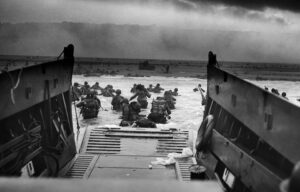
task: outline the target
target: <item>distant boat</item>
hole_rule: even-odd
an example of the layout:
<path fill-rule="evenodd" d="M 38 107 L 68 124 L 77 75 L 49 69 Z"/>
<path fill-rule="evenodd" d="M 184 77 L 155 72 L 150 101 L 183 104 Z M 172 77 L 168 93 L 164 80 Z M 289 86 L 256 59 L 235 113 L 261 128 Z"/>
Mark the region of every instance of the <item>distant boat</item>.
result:
<path fill-rule="evenodd" d="M 103 74 L 99 73 L 87 73 L 82 76 L 86 77 L 99 77 Z"/>

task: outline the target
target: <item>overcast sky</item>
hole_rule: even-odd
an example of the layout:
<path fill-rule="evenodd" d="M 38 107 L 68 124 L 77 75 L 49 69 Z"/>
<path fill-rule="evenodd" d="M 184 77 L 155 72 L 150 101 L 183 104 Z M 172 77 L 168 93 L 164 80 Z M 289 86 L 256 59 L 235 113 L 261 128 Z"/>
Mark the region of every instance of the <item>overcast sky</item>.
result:
<path fill-rule="evenodd" d="M 274 39 L 267 39 L 268 43 L 274 40 L 276 45 L 285 43 L 279 39 L 281 34 L 288 34 L 295 40 L 300 40 L 300 6 L 297 1 L 267 0 L 263 1 L 259 0 L 244 1 L 240 0 L 0 0 L 0 22 L 10 22 L 14 23 L 31 22 L 60 22 L 64 21 L 92 23 L 101 24 L 105 23 L 122 24 L 152 25 L 166 27 L 172 27 L 180 29 L 194 29 L 222 31 L 224 30 L 235 31 L 250 31 L 267 34 L 266 38 L 272 37 Z M 292 61 L 300 60 L 299 56 Z M 291 49 L 297 49 L 300 47 L 291 47 Z M 283 46 L 288 48 L 288 44 Z"/>
<path fill-rule="evenodd" d="M 174 26 L 184 28 L 212 28 L 224 30 L 246 30 L 255 31 L 276 30 L 292 32 L 299 31 L 300 19 L 298 3 L 286 3 L 287 1 L 281 1 L 272 0 L 270 4 L 260 4 L 257 2 L 269 2 L 258 0 L 245 1 L 237 0 L 156 0 L 0 0 L 0 22 L 56 22 L 67 21 L 97 23 L 134 24 L 145 25 Z M 247 2 L 243 5 L 241 2 Z"/>

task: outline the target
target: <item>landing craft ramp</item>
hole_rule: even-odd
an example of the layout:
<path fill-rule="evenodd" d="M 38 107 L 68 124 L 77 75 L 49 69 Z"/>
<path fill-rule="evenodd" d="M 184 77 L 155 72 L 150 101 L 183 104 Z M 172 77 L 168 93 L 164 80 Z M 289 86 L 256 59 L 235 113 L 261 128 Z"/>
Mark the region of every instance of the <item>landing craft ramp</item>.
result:
<path fill-rule="evenodd" d="M 110 127 L 93 127 L 87 129 L 85 136 L 83 140 L 78 154 L 65 168 L 61 173 L 61 176 L 67 178 L 95 178 L 118 179 L 142 179 L 167 180 L 165 181 L 175 180 L 190 181 L 189 167 L 196 162 L 190 157 L 177 159 L 175 164 L 166 166 L 162 165 L 154 165 L 150 166 L 152 161 L 156 161 L 156 158 L 167 158 L 168 153 L 181 153 L 183 148 L 189 147 L 192 148 L 192 137 L 191 132 L 179 130 L 165 130 L 146 128 L 132 128 Z"/>
<path fill-rule="evenodd" d="M 220 191 L 218 185 L 214 182 L 205 182 L 191 183 L 177 182 L 177 180 L 190 180 L 188 168 L 193 162 L 191 158 L 182 159 L 169 166 L 156 165 L 149 167 L 150 163 L 158 157 L 165 157 L 170 152 L 180 152 L 182 148 L 189 146 L 190 135 L 186 131 L 133 128 L 129 129 L 123 128 L 110 129 L 102 127 L 96 127 L 88 128 L 79 153 L 76 154 L 72 119 L 71 92 L 71 78 L 74 62 L 74 46 L 70 44 L 64 48 L 64 59 L 45 63 L 26 63 L 20 66 L 18 60 L 12 68 L 10 64 L 1 69 L 0 80 L 4 92 L 0 94 L 2 101 L 0 119 L 1 130 L 0 147 L 2 151 L 0 162 L 0 191 L 28 191 L 32 192 L 39 191 L 85 191 L 141 191 Z M 88 180 L 60 179 L 62 178 L 92 178 Z"/>

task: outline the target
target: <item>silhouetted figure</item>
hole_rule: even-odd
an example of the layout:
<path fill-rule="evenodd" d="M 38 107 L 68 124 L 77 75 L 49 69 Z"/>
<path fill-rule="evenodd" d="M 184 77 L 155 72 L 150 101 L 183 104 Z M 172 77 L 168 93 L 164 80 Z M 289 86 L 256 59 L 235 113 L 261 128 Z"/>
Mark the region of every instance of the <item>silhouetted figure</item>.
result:
<path fill-rule="evenodd" d="M 179 95 L 178 92 L 178 87 L 177 89 L 176 87 L 172 93 L 173 96 L 178 96 Z"/>
<path fill-rule="evenodd" d="M 204 88 L 203 90 L 201 84 L 198 84 L 198 87 L 199 91 L 205 92 Z"/>
<path fill-rule="evenodd" d="M 166 71 L 165 73 L 169 73 L 170 65 L 168 65 L 165 67 Z"/>
<path fill-rule="evenodd" d="M 165 99 L 161 98 L 157 98 L 159 99 L 153 100 L 152 105 L 151 112 L 148 116 L 148 119 L 156 123 L 163 123 L 163 124 L 167 122 L 167 119 L 171 118 L 169 116 L 171 113 L 170 109 Z"/>
<path fill-rule="evenodd" d="M 122 102 L 122 120 L 120 124 L 120 126 L 128 126 L 132 125 L 134 121 L 136 121 L 140 118 L 139 116 L 140 110 L 141 112 L 141 107 L 138 102 L 131 102 L 129 105 L 127 99 Z"/>
<path fill-rule="evenodd" d="M 165 91 L 164 94 L 164 98 L 166 101 L 168 106 L 171 110 L 176 108 L 175 107 L 176 100 L 172 95 L 172 90 L 168 90 L 170 91 Z"/>
<path fill-rule="evenodd" d="M 134 122 L 133 127 L 137 127 L 150 128 L 157 128 L 156 124 L 154 124 L 156 123 L 146 118 L 140 118 L 139 120 L 135 121 L 135 124 Z"/>
<path fill-rule="evenodd" d="M 199 84 L 198 87 L 199 90 L 202 98 L 202 104 L 203 106 L 207 104 L 207 94 L 205 97 L 204 92 L 206 91 L 201 88 L 201 84 Z"/>
<path fill-rule="evenodd" d="M 87 95 L 90 91 L 90 86 L 87 81 L 85 81 L 83 86 L 81 87 L 81 91 L 82 95 Z"/>
<path fill-rule="evenodd" d="M 159 83 L 154 87 L 153 92 L 155 93 L 159 93 L 163 90 L 165 89 L 161 88 Z"/>
<path fill-rule="evenodd" d="M 99 90 L 103 90 L 103 88 L 99 86 L 99 82 L 97 82 L 90 88 L 92 89 Z"/>
<path fill-rule="evenodd" d="M 273 88 L 272 87 L 271 92 L 277 95 L 280 95 L 278 90 Z"/>
<path fill-rule="evenodd" d="M 198 87 L 194 88 L 193 90 L 194 92 L 201 91 L 202 91 L 204 94 L 205 90 L 201 88 L 201 84 L 198 84 Z"/>
<path fill-rule="evenodd" d="M 286 93 L 284 92 L 282 92 L 281 96 L 287 100 L 289 99 L 286 97 Z"/>
<path fill-rule="evenodd" d="M 136 93 L 136 88 L 137 84 L 134 84 L 130 91 L 132 93 Z"/>
<path fill-rule="evenodd" d="M 80 114 L 81 113 L 84 119 L 88 119 L 97 117 L 99 110 L 100 106 L 101 108 L 101 103 L 99 99 L 96 96 L 94 92 L 89 92 L 86 98 L 75 106 L 81 108 Z"/>
<path fill-rule="evenodd" d="M 136 87 L 136 91 L 135 95 L 133 95 L 130 99 L 130 101 L 136 97 L 137 97 L 137 100 L 141 107 L 142 108 L 144 109 L 147 108 L 148 104 L 147 100 L 147 96 L 149 99 L 151 96 L 147 90 L 143 85 L 139 84 Z"/>
<path fill-rule="evenodd" d="M 72 96 L 71 94 L 72 97 L 72 101 L 79 101 L 79 100 L 81 97 L 81 93 L 82 93 L 79 87 L 79 83 L 75 82 L 73 86 L 72 87 Z"/>
<path fill-rule="evenodd" d="M 121 91 L 122 90 L 118 89 L 116 90 L 116 94 L 113 98 L 111 103 L 113 110 L 120 111 L 122 110 L 122 101 L 124 98 L 125 97 L 121 96 Z"/>
<path fill-rule="evenodd" d="M 112 85 L 107 85 L 102 91 L 101 95 L 105 96 L 106 97 L 113 97 L 114 95 L 115 90 L 114 90 Z"/>
<path fill-rule="evenodd" d="M 152 84 L 151 83 L 147 89 L 149 92 L 153 92 L 154 88 Z"/>

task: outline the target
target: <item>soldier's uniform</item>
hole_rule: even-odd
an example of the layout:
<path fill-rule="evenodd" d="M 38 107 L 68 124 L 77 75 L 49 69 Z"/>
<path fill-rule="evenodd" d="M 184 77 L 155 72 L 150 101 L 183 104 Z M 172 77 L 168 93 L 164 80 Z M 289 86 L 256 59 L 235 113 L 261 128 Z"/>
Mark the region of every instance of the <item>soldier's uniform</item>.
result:
<path fill-rule="evenodd" d="M 81 113 L 84 119 L 88 119 L 97 117 L 99 110 L 99 109 L 101 105 L 100 100 L 95 96 L 92 94 L 88 94 L 86 98 L 75 106 L 81 108 L 80 114 Z"/>
<path fill-rule="evenodd" d="M 167 116 L 168 118 L 170 113 L 171 115 L 171 112 L 168 106 L 166 101 L 163 99 L 157 99 L 159 100 L 154 100 L 152 103 L 151 113 L 148 115 L 148 119 L 156 123 L 166 123 L 167 121 Z"/>

